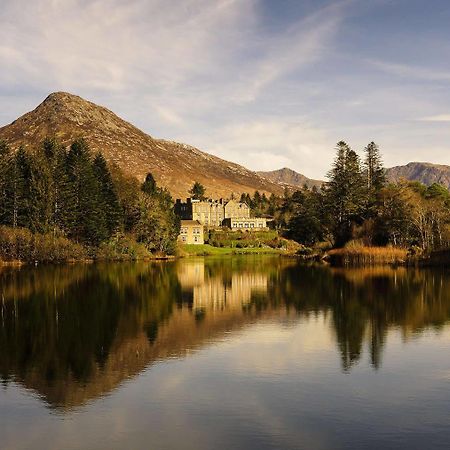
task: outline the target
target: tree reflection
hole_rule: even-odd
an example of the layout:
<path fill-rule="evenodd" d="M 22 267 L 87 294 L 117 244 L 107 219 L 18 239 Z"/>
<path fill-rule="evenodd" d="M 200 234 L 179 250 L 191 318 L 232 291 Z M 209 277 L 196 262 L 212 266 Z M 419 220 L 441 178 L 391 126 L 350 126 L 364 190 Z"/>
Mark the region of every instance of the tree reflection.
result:
<path fill-rule="evenodd" d="M 12 379 L 38 391 L 51 405 L 68 407 L 81 404 L 113 389 L 125 379 L 138 373 L 154 361 L 172 356 L 183 356 L 191 349 L 210 342 L 214 337 L 240 327 L 266 314 L 274 316 L 291 312 L 306 317 L 321 314 L 329 318 L 341 357 L 343 371 L 348 371 L 359 361 L 366 347 L 372 366 L 377 370 L 381 364 L 383 350 L 390 328 L 401 329 L 404 339 L 427 328 L 440 329 L 450 318 L 450 277 L 448 272 L 382 268 L 335 270 L 324 267 L 305 267 L 292 260 L 265 257 L 187 259 L 176 262 L 145 264 L 106 264 L 32 268 L 0 271 L 1 318 L 0 331 L 0 377 L 5 385 Z"/>

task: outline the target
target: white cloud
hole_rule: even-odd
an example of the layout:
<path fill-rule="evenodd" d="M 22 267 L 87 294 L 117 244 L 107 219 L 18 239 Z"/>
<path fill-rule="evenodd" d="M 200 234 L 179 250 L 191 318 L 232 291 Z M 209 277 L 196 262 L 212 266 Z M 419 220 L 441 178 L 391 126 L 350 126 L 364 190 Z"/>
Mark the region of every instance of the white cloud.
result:
<path fill-rule="evenodd" d="M 272 170 L 284 167 L 289 167 L 311 177 L 322 178 L 332 160 L 334 153 L 334 140 L 323 131 L 310 125 L 305 121 L 288 118 L 270 118 L 265 120 L 247 122 L 229 125 L 220 130 L 211 138 L 210 147 L 216 154 L 222 157 L 227 157 L 245 166 L 258 170 Z"/>
<path fill-rule="evenodd" d="M 3 106 L 0 110 L 0 124 L 9 122 L 33 107 L 50 92 L 60 90 L 72 92 L 107 107 L 154 136 L 181 141 L 255 169 L 269 170 L 288 165 L 310 177 L 323 178 L 333 158 L 335 142 L 342 137 L 357 145 L 373 139 L 393 143 L 393 148 L 386 146 L 387 160 L 403 163 L 409 160 L 408 149 L 415 148 L 422 159 L 446 158 L 438 139 L 446 136 L 420 135 L 420 121 L 416 121 L 416 129 L 400 136 L 411 122 L 411 117 L 424 117 L 422 121 L 448 121 L 450 114 L 432 116 L 434 111 L 445 110 L 445 106 L 436 104 L 424 94 L 404 88 L 404 79 L 430 83 L 450 81 L 450 73 L 430 67 L 418 67 L 380 61 L 376 56 L 370 59 L 370 82 L 365 77 L 368 72 L 354 74 L 359 62 L 367 70 L 368 54 L 348 56 L 339 37 L 354 28 L 342 26 L 355 9 L 349 7 L 357 1 L 329 2 L 328 6 L 311 11 L 315 2 L 305 2 L 310 13 L 295 17 L 285 17 L 283 26 L 269 26 L 263 12 L 263 0 L 33 0 L 2 0 L 0 23 L 0 98 Z M 373 66 L 392 76 L 389 83 L 375 79 Z M 426 148 L 440 149 L 432 154 Z"/>
<path fill-rule="evenodd" d="M 26 90 L 43 92 L 43 97 L 51 91 L 66 90 L 103 104 L 156 136 L 184 140 L 195 135 L 195 144 L 208 151 L 217 151 L 223 157 L 245 163 L 252 168 L 271 169 L 279 165 L 310 167 L 317 174 L 319 165 L 301 160 L 312 159 L 312 153 L 319 148 L 320 133 L 304 125 L 284 123 L 282 111 L 275 121 L 260 113 L 257 100 L 273 83 L 294 71 L 307 67 L 325 57 L 332 48 L 332 41 L 344 16 L 344 9 L 348 1 L 333 4 L 291 23 L 285 30 L 263 34 L 261 30 L 261 0 L 151 0 L 99 0 L 95 1 L 77 0 L 62 1 L 52 0 L 5 0 L 4 19 L 0 19 L 0 54 L 5 70 L 0 71 L 0 94 L 19 86 Z M 235 107 L 250 124 L 236 126 Z"/>
<path fill-rule="evenodd" d="M 429 122 L 450 122 L 450 114 L 437 114 L 439 115 L 434 115 L 421 118 L 420 121 Z"/>

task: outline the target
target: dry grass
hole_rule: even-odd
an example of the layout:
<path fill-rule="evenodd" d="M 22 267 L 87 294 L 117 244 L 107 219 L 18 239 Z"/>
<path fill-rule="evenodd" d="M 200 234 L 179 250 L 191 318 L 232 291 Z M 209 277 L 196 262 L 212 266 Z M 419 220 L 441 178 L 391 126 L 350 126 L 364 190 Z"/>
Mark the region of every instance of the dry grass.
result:
<path fill-rule="evenodd" d="M 332 265 L 341 266 L 362 266 L 385 265 L 392 265 L 401 264 L 405 262 L 407 258 L 407 249 L 389 246 L 387 247 L 371 247 L 356 245 L 349 245 L 344 248 L 334 249 L 329 251 L 328 254 Z"/>

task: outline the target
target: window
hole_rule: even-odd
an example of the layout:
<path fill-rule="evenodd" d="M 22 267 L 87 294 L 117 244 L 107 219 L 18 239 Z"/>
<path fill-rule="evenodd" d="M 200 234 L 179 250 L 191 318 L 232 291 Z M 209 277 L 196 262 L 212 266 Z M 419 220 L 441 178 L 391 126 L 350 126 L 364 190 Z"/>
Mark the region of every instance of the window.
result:
<path fill-rule="evenodd" d="M 194 236 L 194 242 L 198 242 L 198 237 L 196 236 Z"/>

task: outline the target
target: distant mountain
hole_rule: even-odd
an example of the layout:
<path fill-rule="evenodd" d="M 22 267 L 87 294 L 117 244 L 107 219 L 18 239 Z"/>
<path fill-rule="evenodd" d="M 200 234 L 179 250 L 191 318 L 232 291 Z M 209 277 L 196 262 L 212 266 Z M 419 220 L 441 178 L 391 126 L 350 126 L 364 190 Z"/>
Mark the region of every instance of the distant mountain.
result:
<path fill-rule="evenodd" d="M 411 162 L 403 166 L 398 166 L 390 168 L 386 171 L 388 180 L 394 182 L 398 181 L 401 179 L 405 179 L 413 181 L 418 181 L 426 185 L 430 185 L 434 183 L 440 184 L 450 189 L 450 166 L 446 165 L 442 165 L 420 162 Z"/>
<path fill-rule="evenodd" d="M 396 182 L 402 179 L 413 181 L 418 181 L 426 185 L 430 185 L 434 183 L 441 184 L 450 190 L 450 166 L 446 165 L 442 165 L 420 162 L 411 162 L 406 165 L 393 167 L 386 169 L 387 181 Z M 285 168 L 267 172 L 256 172 L 260 175 L 270 180 L 283 186 L 292 187 L 302 187 L 306 184 L 309 187 L 316 186 L 318 187 L 327 182 L 318 180 L 311 179 L 289 168 Z"/>
<path fill-rule="evenodd" d="M 55 136 L 63 145 L 68 145 L 77 138 L 83 137 L 90 145 L 93 152 L 101 151 L 110 163 L 115 163 L 126 172 L 142 180 L 148 172 L 152 173 L 159 184 L 168 188 L 174 197 L 186 197 L 194 181 L 199 181 L 207 188 L 207 195 L 214 197 L 229 197 L 233 193 L 238 195 L 243 192 L 253 193 L 256 189 L 262 192 L 282 194 L 283 187 L 239 165 L 216 157 L 185 144 L 153 138 L 119 117 L 109 110 L 69 93 L 58 92 L 49 95 L 36 109 L 22 116 L 9 125 L 0 128 L 0 138 L 6 141 L 16 150 L 21 144 L 28 148 L 36 147 L 48 136 Z"/>
<path fill-rule="evenodd" d="M 302 187 L 305 185 L 311 188 L 314 186 L 321 187 L 324 181 L 311 179 L 291 169 L 287 168 L 282 168 L 282 169 L 271 171 L 262 171 L 256 172 L 260 175 L 275 183 L 289 187 L 289 186 L 296 187 Z"/>

